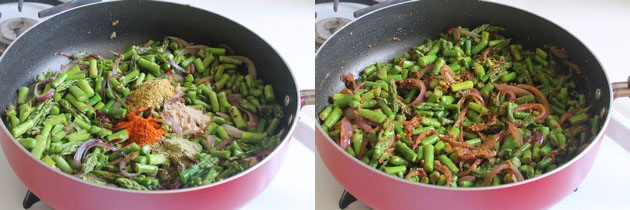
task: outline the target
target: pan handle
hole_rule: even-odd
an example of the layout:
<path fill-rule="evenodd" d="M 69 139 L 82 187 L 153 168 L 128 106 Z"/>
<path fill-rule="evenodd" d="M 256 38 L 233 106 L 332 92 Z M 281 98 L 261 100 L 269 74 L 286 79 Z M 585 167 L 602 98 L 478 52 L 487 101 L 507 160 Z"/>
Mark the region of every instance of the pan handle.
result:
<path fill-rule="evenodd" d="M 630 97 L 630 76 L 629 76 L 627 81 L 625 82 L 618 82 L 612 83 L 613 94 L 613 98 L 615 99 L 623 97 Z"/>
<path fill-rule="evenodd" d="M 301 107 L 312 105 L 316 104 L 315 103 L 315 90 L 313 89 L 304 89 L 306 90 L 301 90 L 299 91 L 300 95 L 300 99 Z"/>

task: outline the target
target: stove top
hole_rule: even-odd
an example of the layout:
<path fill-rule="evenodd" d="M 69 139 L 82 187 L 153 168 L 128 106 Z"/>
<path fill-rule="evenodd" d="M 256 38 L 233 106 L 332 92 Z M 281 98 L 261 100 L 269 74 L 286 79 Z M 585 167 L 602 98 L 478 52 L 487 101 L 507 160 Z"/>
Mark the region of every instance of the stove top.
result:
<path fill-rule="evenodd" d="M 6 3 L 0 4 L 0 53 L 1 55 L 12 41 L 29 28 L 38 22 L 44 19 L 38 17 L 38 12 L 52 7 L 61 3 L 56 1 L 50 1 L 55 5 L 32 2 L 24 2 L 20 11 L 18 2 L 16 1 L 12 3 Z"/>
<path fill-rule="evenodd" d="M 362 3 L 348 2 L 339 2 L 335 11 L 334 2 L 320 3 L 315 5 L 316 16 L 315 21 L 315 38 L 316 50 L 334 33 L 345 25 L 352 21 L 356 19 L 354 16 L 354 12 L 368 7 L 376 2 L 367 1 Z M 365 3 L 372 3 L 370 4 L 363 4 Z"/>

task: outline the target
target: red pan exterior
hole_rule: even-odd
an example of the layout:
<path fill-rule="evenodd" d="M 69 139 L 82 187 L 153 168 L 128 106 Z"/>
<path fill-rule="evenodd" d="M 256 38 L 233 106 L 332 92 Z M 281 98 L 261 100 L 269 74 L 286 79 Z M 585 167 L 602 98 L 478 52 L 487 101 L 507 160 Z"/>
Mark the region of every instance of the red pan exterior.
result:
<path fill-rule="evenodd" d="M 487 188 L 456 189 L 409 182 L 373 169 L 347 154 L 330 140 L 318 125 L 316 129 L 316 146 L 321 158 L 337 181 L 354 196 L 363 203 L 375 209 L 414 209 L 418 208 L 427 209 L 547 209 L 565 197 L 576 189 L 593 165 L 603 137 L 596 139 L 588 149 L 567 166 L 548 173 L 536 178 L 519 183 Z"/>
<path fill-rule="evenodd" d="M 263 191 L 277 173 L 285 156 L 289 142 L 284 142 L 257 167 L 236 177 L 208 187 L 201 187 L 172 191 L 159 192 L 161 191 L 143 192 L 117 189 L 89 184 L 52 169 L 36 160 L 5 133 L 0 131 L 0 141 L 6 157 L 13 170 L 23 183 L 35 194 L 52 207 L 56 209 L 82 210 L 89 209 L 236 209 L 245 205 Z M 290 137 L 283 141 L 289 141 Z"/>

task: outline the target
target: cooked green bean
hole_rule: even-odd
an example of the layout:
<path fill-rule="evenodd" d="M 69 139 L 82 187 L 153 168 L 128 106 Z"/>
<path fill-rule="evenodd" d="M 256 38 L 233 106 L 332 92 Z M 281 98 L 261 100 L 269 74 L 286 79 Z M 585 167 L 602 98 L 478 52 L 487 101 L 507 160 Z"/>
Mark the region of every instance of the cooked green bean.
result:
<path fill-rule="evenodd" d="M 277 100 L 285 98 L 273 87 L 249 72 L 247 58 L 229 55 L 226 49 L 201 45 L 190 46 L 184 41 L 175 37 L 165 37 L 162 41 L 150 40 L 145 43 L 131 46 L 121 53 L 108 57 L 80 51 L 67 56 L 73 61 L 59 72 L 45 72 L 37 77 L 37 85 L 30 84 L 17 88 L 15 101 L 5 111 L 7 126 L 19 144 L 48 165 L 65 173 L 80 176 L 83 180 L 103 185 L 113 184 L 118 187 L 136 190 L 166 190 L 193 187 L 220 181 L 247 170 L 271 153 L 283 140 L 277 136 L 286 129 L 286 116 Z M 76 155 L 82 155 L 79 162 L 75 163 Z M 128 174 L 139 174 L 132 177 Z"/>
<path fill-rule="evenodd" d="M 388 63 L 379 63 L 368 66 L 354 78 L 342 77 L 347 89 L 333 95 L 331 105 L 325 106 L 319 114 L 323 129 L 337 142 L 352 142 L 345 150 L 366 164 L 391 175 L 426 184 L 443 185 L 450 181 L 449 187 L 474 187 L 504 184 L 536 177 L 561 165 L 577 155 L 579 149 L 598 133 L 601 123 L 596 110 L 587 104 L 587 96 L 578 92 L 574 78 L 580 76 L 575 74 L 569 78 L 561 74 L 556 74 L 553 69 L 562 64 L 570 63 L 565 56 L 558 57 L 548 48 L 526 49 L 524 45 L 512 43 L 510 39 L 501 35 L 503 28 L 485 24 L 473 29 L 459 27 L 453 28 L 433 40 L 429 39 Z M 343 135 L 341 125 L 348 121 L 354 126 L 354 136 Z M 420 74 L 420 78 L 409 72 L 417 72 L 424 66 L 430 74 Z M 457 180 L 464 176 L 475 176 L 474 180 Z M 507 168 L 495 173 L 489 173 L 498 167 Z M 451 176 L 445 175 L 444 170 L 450 171 Z"/>

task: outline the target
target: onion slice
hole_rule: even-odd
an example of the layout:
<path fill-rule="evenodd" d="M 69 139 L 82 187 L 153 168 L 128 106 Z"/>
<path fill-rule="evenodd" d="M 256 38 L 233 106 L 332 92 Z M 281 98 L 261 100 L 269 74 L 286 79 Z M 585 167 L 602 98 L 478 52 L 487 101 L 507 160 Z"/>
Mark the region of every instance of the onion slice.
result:
<path fill-rule="evenodd" d="M 219 143 L 219 145 L 217 145 L 216 149 L 219 150 L 220 150 L 226 146 L 234 140 L 234 138 L 230 137 L 228 137 L 228 138 Z"/>
<path fill-rule="evenodd" d="M 90 149 L 97 146 L 105 148 L 117 153 L 124 157 L 126 156 L 124 152 L 115 148 L 113 145 L 103 142 L 99 139 L 90 139 L 85 142 L 79 146 L 79 147 L 75 153 L 74 158 L 74 166 L 78 169 L 82 168 L 81 167 L 82 161 L 84 157 L 85 152 L 86 152 Z"/>
<path fill-rule="evenodd" d="M 244 112 L 248 115 L 248 119 L 247 126 L 249 129 L 257 128 L 258 126 L 258 119 L 257 115 L 250 111 L 246 109 L 245 109 L 241 106 L 237 106 L 240 110 Z"/>
<path fill-rule="evenodd" d="M 234 55 L 236 56 L 229 56 L 231 57 L 240 60 L 247 66 L 248 72 L 252 77 L 255 81 L 257 78 L 257 71 L 253 62 L 248 58 L 244 56 L 238 56 Z"/>
<path fill-rule="evenodd" d="M 445 82 L 446 80 L 447 85 L 451 86 L 457 82 L 454 77 L 455 77 L 455 73 L 453 71 L 448 65 L 445 65 L 440 68 L 441 75 L 444 77 Z"/>
<path fill-rule="evenodd" d="M 346 150 L 351 143 L 351 139 L 354 133 L 354 130 L 352 124 L 348 119 L 344 117 L 340 122 L 341 123 L 340 130 L 340 138 L 338 144 L 343 148 L 341 149 Z"/>
<path fill-rule="evenodd" d="M 167 60 L 170 65 L 177 70 L 183 73 L 189 73 L 188 71 L 174 62 L 173 59 L 169 58 Z"/>
<path fill-rule="evenodd" d="M 127 161 L 125 160 L 124 160 L 119 163 L 119 168 L 122 175 L 126 177 L 134 177 L 140 175 L 140 173 L 136 172 L 137 173 L 132 173 L 126 170 Z"/>
<path fill-rule="evenodd" d="M 442 164 L 438 160 L 434 161 L 434 165 L 436 169 L 446 176 L 446 181 L 445 186 L 450 186 L 450 185 L 452 181 L 452 173 L 449 168 Z"/>
<path fill-rule="evenodd" d="M 209 146 L 209 147 L 213 147 L 215 142 L 216 142 L 216 136 L 214 135 L 208 135 L 207 137 L 206 135 L 206 140 Z"/>
<path fill-rule="evenodd" d="M 475 102 L 477 103 L 485 106 L 485 102 L 483 98 L 480 94 L 480 92 L 476 89 L 466 89 L 468 90 L 460 91 L 460 94 L 462 94 L 462 96 L 458 102 L 457 104 L 461 106 L 469 97 L 472 97 Z"/>
<path fill-rule="evenodd" d="M 523 111 L 524 110 L 537 110 L 540 112 L 539 116 L 536 117 L 535 121 L 538 123 L 544 123 L 546 117 L 549 113 L 548 111 L 543 105 L 535 103 L 528 103 L 526 104 L 522 104 L 515 108 L 514 111 L 515 112 Z"/>
<path fill-rule="evenodd" d="M 184 40 L 178 37 L 172 36 L 167 36 L 167 38 L 183 46 L 183 47 L 187 47 L 191 46 L 191 44 Z"/>
<path fill-rule="evenodd" d="M 168 71 L 168 76 L 174 80 L 179 82 L 183 82 L 185 79 L 184 77 L 172 71 Z"/>
<path fill-rule="evenodd" d="M 459 31 L 460 33 L 470 37 L 473 38 L 481 38 L 481 35 L 478 34 L 465 29 L 459 29 Z"/>
<path fill-rule="evenodd" d="M 40 85 L 45 85 L 51 82 L 53 78 L 49 78 L 37 83 L 34 88 L 34 95 L 39 103 L 46 100 L 54 96 L 56 90 L 51 88 L 47 92 L 43 94 L 39 94 L 39 89 Z"/>
<path fill-rule="evenodd" d="M 242 138 L 243 133 L 244 132 L 239 129 L 235 127 L 230 125 L 224 124 L 223 127 L 228 134 L 233 137 L 238 139 Z"/>
<path fill-rule="evenodd" d="M 522 88 L 514 86 L 502 84 L 493 84 L 500 92 L 504 92 L 508 93 L 511 92 L 515 94 L 517 96 L 531 95 L 532 94 L 528 91 Z"/>
<path fill-rule="evenodd" d="M 207 82 L 213 81 L 214 78 L 210 76 L 206 76 L 208 77 L 204 77 L 199 80 L 196 84 L 199 85 L 203 84 Z"/>
<path fill-rule="evenodd" d="M 214 114 L 218 115 L 218 116 L 230 121 L 232 120 L 231 116 L 225 113 L 221 112 L 217 112 Z"/>
<path fill-rule="evenodd" d="M 507 122 L 508 126 L 508 129 L 510 133 L 514 140 L 518 142 L 520 147 L 523 143 L 523 138 L 521 134 L 518 130 L 516 126 L 512 123 L 511 122 Z"/>
<path fill-rule="evenodd" d="M 409 106 L 413 106 L 417 104 L 418 104 L 424 100 L 424 96 L 426 92 L 426 88 L 427 89 L 423 81 L 416 79 L 411 78 L 413 79 L 408 79 L 404 81 L 400 82 L 402 87 L 416 87 L 420 89 L 420 92 L 414 101 L 410 102 L 412 103 L 406 104 Z"/>
<path fill-rule="evenodd" d="M 546 111 L 546 113 L 551 113 L 551 106 L 547 99 L 541 91 L 537 88 L 533 86 L 524 84 L 520 84 L 516 86 L 530 91 L 534 93 L 538 99 L 539 100 L 540 100 Z M 543 121 L 546 116 L 546 115 L 542 118 Z"/>

